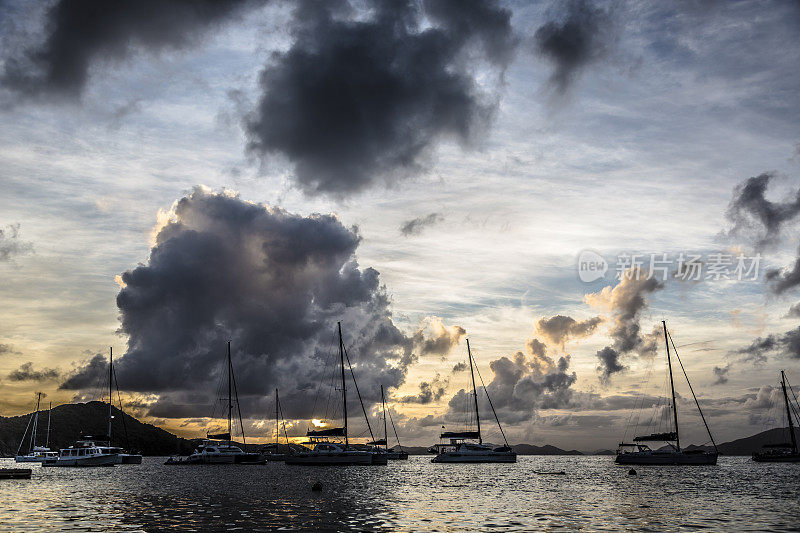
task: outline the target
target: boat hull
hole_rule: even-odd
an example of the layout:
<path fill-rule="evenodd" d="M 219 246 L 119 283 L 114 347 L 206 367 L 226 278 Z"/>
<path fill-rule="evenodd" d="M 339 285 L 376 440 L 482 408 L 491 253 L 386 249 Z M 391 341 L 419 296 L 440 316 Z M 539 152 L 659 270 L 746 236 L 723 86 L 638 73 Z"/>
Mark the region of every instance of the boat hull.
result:
<path fill-rule="evenodd" d="M 618 454 L 615 459 L 615 463 L 625 465 L 716 465 L 718 454 L 713 452 L 692 454 L 676 453 L 642 452 L 630 452 Z"/>
<path fill-rule="evenodd" d="M 45 457 L 29 456 L 15 456 L 15 462 L 20 463 L 36 462 L 41 463 L 47 459 Z"/>
<path fill-rule="evenodd" d="M 42 463 L 42 466 L 71 467 L 83 467 L 112 466 L 118 463 L 118 454 L 104 454 L 85 457 L 67 457 L 69 458 L 60 457 L 55 460 L 49 460 Z"/>
<path fill-rule="evenodd" d="M 390 460 L 407 460 L 409 456 L 407 452 L 388 452 L 386 457 Z"/>
<path fill-rule="evenodd" d="M 433 463 L 516 463 L 517 459 L 516 453 L 512 452 L 467 453 L 457 452 L 446 452 L 437 455 L 430 461 Z"/>
<path fill-rule="evenodd" d="M 142 455 L 136 454 L 118 454 L 118 464 L 142 464 Z"/>

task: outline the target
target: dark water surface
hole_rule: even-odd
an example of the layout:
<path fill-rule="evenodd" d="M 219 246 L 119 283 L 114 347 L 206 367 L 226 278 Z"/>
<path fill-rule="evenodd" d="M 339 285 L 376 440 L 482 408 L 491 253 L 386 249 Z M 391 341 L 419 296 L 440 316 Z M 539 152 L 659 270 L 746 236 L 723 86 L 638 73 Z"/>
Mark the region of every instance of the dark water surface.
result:
<path fill-rule="evenodd" d="M 35 466 L 32 480 L 0 480 L 0 528 L 4 531 L 137 531 L 188 530 L 206 531 L 323 530 L 425 531 L 636 530 L 652 531 L 741 530 L 757 531 L 800 530 L 800 464 L 757 464 L 744 457 L 722 457 L 715 467 L 637 467 L 638 476 L 627 476 L 628 467 L 615 466 L 612 457 L 529 456 L 512 465 L 431 465 L 429 456 L 416 456 L 407 461 L 393 461 L 387 466 L 363 467 L 301 467 L 276 463 L 259 466 L 164 466 L 160 458 L 145 458 L 143 465 L 120 465 L 109 468 L 42 468 Z M 566 476 L 536 475 L 534 470 L 565 470 Z M 317 480 L 325 486 L 323 492 L 312 492 L 309 487 Z M 0 467 L 14 466 L 11 461 L 2 458 Z"/>

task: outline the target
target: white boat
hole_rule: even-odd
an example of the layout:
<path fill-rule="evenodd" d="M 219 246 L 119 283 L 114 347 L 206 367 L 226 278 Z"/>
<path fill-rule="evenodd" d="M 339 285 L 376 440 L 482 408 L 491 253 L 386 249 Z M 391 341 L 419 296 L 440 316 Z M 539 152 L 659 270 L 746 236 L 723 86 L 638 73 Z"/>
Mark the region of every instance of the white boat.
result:
<path fill-rule="evenodd" d="M 105 453 L 117 455 L 117 464 L 142 464 L 142 455 L 138 454 L 132 454 L 126 453 L 124 449 L 119 447 L 100 446 L 101 451 Z"/>
<path fill-rule="evenodd" d="M 473 391 L 475 418 L 477 427 L 477 431 L 443 432 L 439 437 L 449 442 L 436 444 L 432 448 L 435 455 L 431 462 L 436 463 L 516 463 L 517 455 L 510 447 L 507 442 L 501 425 L 492 404 L 487 389 L 483 386 L 499 428 L 505 442 L 505 446 L 493 447 L 482 443 L 480 420 L 478 407 L 476 383 L 474 378 L 473 359 L 470 348 L 469 340 L 466 340 Z"/>
<path fill-rule="evenodd" d="M 244 452 L 240 447 L 236 446 L 229 442 L 206 439 L 195 449 L 194 453 L 184 458 L 170 458 L 164 463 L 170 465 L 185 464 L 263 464 L 264 460 L 259 454 Z"/>
<path fill-rule="evenodd" d="M 45 460 L 41 466 L 74 467 L 112 466 L 118 463 L 118 454 L 105 451 L 93 441 L 89 440 L 80 440 L 75 445 L 60 450 L 57 458 Z"/>
<path fill-rule="evenodd" d="M 347 390 L 345 376 L 345 359 L 346 355 L 342 335 L 341 322 L 338 326 L 339 349 L 341 372 L 341 383 L 343 414 L 343 427 L 337 427 L 306 431 L 310 442 L 306 442 L 314 447 L 306 451 L 293 451 L 285 457 L 285 464 L 290 465 L 311 465 L 315 466 L 334 465 L 387 465 L 388 457 L 384 451 L 370 445 L 354 445 L 349 442 L 348 433 Z M 372 430 L 362 402 L 362 406 L 370 435 L 372 435 Z M 358 387 L 352 367 L 350 367 L 353 382 L 358 393 Z M 333 439 L 341 439 L 341 442 Z"/>
<path fill-rule="evenodd" d="M 168 465 L 215 464 L 263 464 L 267 461 L 259 454 L 246 452 L 232 442 L 233 416 L 233 410 L 234 400 L 239 407 L 239 401 L 235 386 L 235 380 L 231 356 L 231 341 L 227 342 L 227 356 L 226 360 L 228 389 L 227 404 L 227 412 L 228 432 L 219 434 L 207 434 L 206 439 L 201 442 L 192 454 L 186 457 L 171 457 L 163 464 Z M 242 431 L 242 439 L 246 446 L 246 440 L 241 417 L 241 413 L 239 409 L 239 421 Z"/>
<path fill-rule="evenodd" d="M 713 465 L 717 463 L 718 451 L 714 440 L 684 368 L 671 337 L 667 331 L 666 322 L 662 321 L 665 338 L 668 373 L 671 395 L 671 405 L 673 417 L 674 431 L 669 431 L 634 437 L 632 442 L 627 443 L 623 441 L 619 445 L 615 461 L 618 465 Z M 672 346 L 706 429 L 714 451 L 696 450 L 683 450 L 680 445 L 680 439 L 676 398 L 671 362 L 670 344 Z M 665 443 L 665 447 L 654 450 L 649 447 L 648 442 L 660 442 Z"/>
<path fill-rule="evenodd" d="M 32 414 L 22 438 L 15 457 L 15 462 L 21 463 L 28 462 L 43 462 L 48 459 L 52 459 L 58 457 L 58 452 L 49 450 L 49 444 L 50 424 L 52 405 L 51 403 L 48 412 L 48 418 L 46 442 L 45 446 L 36 446 L 36 441 L 38 426 L 39 410 L 41 395 L 43 393 L 38 393 L 37 398 L 36 412 Z M 20 450 L 27 434 L 27 430 L 32 425 L 28 453 L 24 455 L 20 454 Z"/>

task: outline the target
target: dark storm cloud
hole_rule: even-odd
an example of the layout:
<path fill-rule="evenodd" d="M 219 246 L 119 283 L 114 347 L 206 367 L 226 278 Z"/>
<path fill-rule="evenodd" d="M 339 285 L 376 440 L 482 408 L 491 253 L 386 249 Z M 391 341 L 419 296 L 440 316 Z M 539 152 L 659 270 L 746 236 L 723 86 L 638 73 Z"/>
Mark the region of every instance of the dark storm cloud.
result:
<path fill-rule="evenodd" d="M 24 96 L 47 94 L 69 98 L 80 98 L 92 68 L 103 62 L 124 60 L 138 48 L 156 52 L 167 49 L 180 49 L 195 44 L 208 30 L 226 20 L 247 5 L 263 4 L 263 0 L 131 0 L 110 1 L 102 0 L 58 0 L 48 8 L 45 15 L 43 39 L 39 42 L 7 43 L 7 51 L 14 54 L 6 57 L 1 76 L 2 84 Z M 27 16 L 27 10 L 17 8 L 16 13 L 21 16 Z"/>
<path fill-rule="evenodd" d="M 549 81 L 559 92 L 564 93 L 585 66 L 601 58 L 606 54 L 612 38 L 613 25 L 610 13 L 592 5 L 588 0 L 571 0 L 559 5 L 564 7 L 564 12 L 560 14 L 556 20 L 549 21 L 537 29 L 534 35 L 534 47 L 536 52 L 553 63 L 554 69 Z"/>
<path fill-rule="evenodd" d="M 402 397 L 398 400 L 402 403 L 407 403 L 428 404 L 440 400 L 442 396 L 446 393 L 448 382 L 437 373 L 433 380 L 421 382 L 419 385 L 420 392 L 416 395 Z"/>
<path fill-rule="evenodd" d="M 16 256 L 23 255 L 32 251 L 33 247 L 31 243 L 19 240 L 19 234 L 20 224 L 13 224 L 0 229 L 0 262 L 5 262 L 10 261 Z"/>
<path fill-rule="evenodd" d="M 258 156 L 281 154 L 294 164 L 296 185 L 307 193 L 345 196 L 382 181 L 390 184 L 424 168 L 436 144 L 446 138 L 469 144 L 489 124 L 497 99 L 479 87 L 475 68 L 479 61 L 502 73 L 516 44 L 511 32 L 510 12 L 498 7 L 494 0 L 473 0 L 466 2 L 442 1 L 425 2 L 424 15 L 415 1 L 373 2 L 364 16 L 355 17 L 348 2 L 303 1 L 296 5 L 293 31 L 294 41 L 288 51 L 275 53 L 260 75 L 261 99 L 246 121 L 249 151 Z"/>
<path fill-rule="evenodd" d="M 418 235 L 426 228 L 436 224 L 444 219 L 442 215 L 434 212 L 428 215 L 415 218 L 407 221 L 402 224 L 400 228 L 400 233 L 405 236 Z"/>
<path fill-rule="evenodd" d="M 12 381 L 45 381 L 58 378 L 60 374 L 57 369 L 49 368 L 43 368 L 39 370 L 34 370 L 32 362 L 26 362 L 17 369 L 8 374 L 8 379 Z"/>
<path fill-rule="evenodd" d="M 536 323 L 536 328 L 538 333 L 557 345 L 562 345 L 569 340 L 583 338 L 591 335 L 603 321 L 601 317 L 594 317 L 584 321 L 578 321 L 571 317 L 562 315 L 557 315 L 549 318 L 544 317 Z"/>
<path fill-rule="evenodd" d="M 743 361 L 748 362 L 761 363 L 765 362 L 770 354 L 796 359 L 800 359 L 800 326 L 782 334 L 772 334 L 755 339 L 749 346 L 739 349 L 733 352 L 734 354 L 745 355 Z"/>
<path fill-rule="evenodd" d="M 106 357 L 101 354 L 96 354 L 87 362 L 83 364 L 67 376 L 67 378 L 59 385 L 59 389 L 66 390 L 78 390 L 94 388 L 105 379 L 108 374 L 108 362 Z"/>
<path fill-rule="evenodd" d="M 714 384 L 724 384 L 728 382 L 728 374 L 732 364 L 729 364 L 724 367 L 714 366 L 713 371 L 715 378 Z"/>
<path fill-rule="evenodd" d="M 465 371 L 467 367 L 466 363 L 462 361 L 454 365 L 452 369 L 452 373 L 457 373 Z"/>
<path fill-rule="evenodd" d="M 659 328 L 655 327 L 651 333 L 642 333 L 640 323 L 641 313 L 648 308 L 647 296 L 663 288 L 665 284 L 652 277 L 645 277 L 640 271 L 629 271 L 624 274 L 620 282 L 614 287 L 607 286 L 599 292 L 586 295 L 584 300 L 592 306 L 609 310 L 612 324 L 609 334 L 614 342 L 596 353 L 599 363 L 598 369 L 602 381 L 608 382 L 613 374 L 623 371 L 625 367 L 621 360 L 622 356 L 632 353 L 645 357 L 654 355 L 656 350 Z"/>
<path fill-rule="evenodd" d="M 319 417 L 323 399 L 314 411 L 314 400 L 322 384 L 326 398 L 338 364 L 336 322 L 341 319 L 345 344 L 366 402 L 379 400 L 379 386 L 396 387 L 404 382 L 408 366 L 415 361 L 414 344 L 425 345 L 428 335 L 408 336 L 394 325 L 389 300 L 375 269 L 360 267 L 354 256 L 360 240 L 356 228 L 347 228 L 333 215 L 300 216 L 277 208 L 245 202 L 231 193 L 214 193 L 198 188 L 174 204 L 170 221 L 160 228 L 148 262 L 124 273 L 117 301 L 121 316 L 121 332 L 128 336 L 128 349 L 116 365 L 120 386 L 126 390 L 159 395 L 159 401 L 150 408 L 166 417 L 172 407 L 186 417 L 192 410 L 177 406 L 194 406 L 193 416 L 211 416 L 210 407 L 222 374 L 227 340 L 232 340 L 232 357 L 242 409 L 249 416 L 267 411 L 273 389 L 279 386 L 287 416 L 297 418 Z M 66 381 L 63 388 L 84 388 L 93 374 L 92 364 Z"/>
<path fill-rule="evenodd" d="M 783 202 L 774 202 L 766 199 L 765 195 L 771 180 L 775 178 L 775 173 L 766 172 L 757 176 L 749 178 L 734 189 L 733 196 L 725 215 L 731 224 L 727 235 L 749 238 L 758 249 L 775 243 L 780 235 L 783 225 L 797 217 L 800 212 L 800 188 Z"/>

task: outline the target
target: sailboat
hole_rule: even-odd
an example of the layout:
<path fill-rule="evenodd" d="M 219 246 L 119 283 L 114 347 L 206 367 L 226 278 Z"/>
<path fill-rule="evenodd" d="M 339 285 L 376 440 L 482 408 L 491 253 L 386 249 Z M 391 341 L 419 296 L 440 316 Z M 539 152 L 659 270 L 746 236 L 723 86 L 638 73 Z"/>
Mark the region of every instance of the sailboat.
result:
<path fill-rule="evenodd" d="M 387 412 L 385 402 L 384 388 L 381 384 L 381 400 L 383 416 L 383 421 L 384 435 L 382 439 L 366 443 L 369 445 L 378 447 L 383 446 L 382 453 L 386 453 L 387 459 L 394 460 L 408 460 L 408 453 L 404 451 L 400 442 L 393 420 L 392 421 L 392 425 L 398 445 L 398 450 L 388 448 L 387 421 Z M 389 413 L 390 419 L 392 415 Z"/>
<path fill-rule="evenodd" d="M 713 465 L 717 463 L 718 451 L 708 425 L 695 395 L 691 384 L 666 326 L 666 321 L 662 321 L 665 339 L 671 397 L 671 403 L 674 425 L 674 431 L 666 432 L 634 437 L 632 443 L 620 442 L 615 460 L 616 464 L 661 465 Z M 714 451 L 706 451 L 701 449 L 685 450 L 681 448 L 676 399 L 671 361 L 670 344 L 672 346 L 682 370 L 713 447 Z M 666 449 L 653 450 L 645 443 L 649 442 L 663 442 L 667 444 Z"/>
<path fill-rule="evenodd" d="M 796 437 L 792 410 L 794 406 L 790 402 L 787 392 L 787 382 L 785 372 L 781 370 L 781 383 L 789 429 L 790 443 L 766 444 L 761 451 L 753 453 L 752 459 L 757 462 L 800 462 L 800 454 Z M 793 415 L 797 417 L 797 410 Z"/>
<path fill-rule="evenodd" d="M 437 463 L 516 463 L 517 455 L 509 446 L 485 385 L 485 391 L 497 423 L 506 445 L 494 448 L 483 443 L 482 439 L 476 386 L 474 377 L 473 360 L 470 348 L 469 340 L 466 341 L 472 382 L 476 425 L 477 431 L 447 432 L 442 432 L 439 439 L 448 439 L 448 443 L 435 444 L 432 448 L 436 455 L 430 462 Z"/>
<path fill-rule="evenodd" d="M 107 435 L 103 438 L 98 437 L 96 440 L 105 441 L 105 445 L 98 446 L 102 453 L 116 454 L 117 460 L 117 464 L 142 464 L 142 454 L 129 453 L 123 448 L 113 446 L 111 441 L 112 435 L 112 421 L 114 417 L 112 413 L 113 397 L 113 390 L 112 386 L 115 381 L 115 374 L 113 368 L 113 348 L 110 347 L 109 362 L 109 401 Z M 127 439 L 127 427 L 125 427 L 126 441 Z M 122 422 L 125 424 L 124 413 L 123 414 Z M 122 406 L 120 400 L 120 412 L 122 412 Z M 117 391 L 119 395 L 119 389 L 117 385 Z"/>
<path fill-rule="evenodd" d="M 280 423 L 281 419 L 280 414 L 280 407 L 279 392 L 277 388 L 275 390 L 275 419 L 276 423 L 275 436 L 275 443 L 266 445 L 261 448 L 262 457 L 268 461 L 284 461 L 287 455 L 280 451 L 279 437 L 280 435 Z M 284 425 L 284 433 L 286 433 L 285 424 Z M 286 438 L 288 448 L 288 435 Z"/>
<path fill-rule="evenodd" d="M 49 450 L 50 419 L 51 417 L 52 403 L 48 411 L 48 419 L 46 443 L 44 447 L 40 446 L 36 446 L 36 439 L 38 427 L 39 411 L 41 397 L 42 393 L 37 393 L 37 399 L 36 412 L 32 414 L 22 438 L 15 457 L 15 462 L 43 462 L 49 459 L 57 458 L 58 452 Z M 20 455 L 20 451 L 25 440 L 28 428 L 30 428 L 32 422 L 33 425 L 30 438 L 28 453 L 24 455 Z"/>
<path fill-rule="evenodd" d="M 316 466 L 333 465 L 368 465 L 387 464 L 387 454 L 376 450 L 372 447 L 356 446 L 350 443 L 348 433 L 347 390 L 345 376 L 345 351 L 342 336 L 341 321 L 338 325 L 339 350 L 341 370 L 341 385 L 343 412 L 343 426 L 307 431 L 308 443 L 314 447 L 306 451 L 292 453 L 286 456 L 285 463 L 289 465 L 312 465 Z M 358 388 L 351 366 L 351 372 L 357 392 Z M 366 412 L 362 403 L 362 408 L 366 418 Z M 367 423 L 369 428 L 369 419 Z"/>
<path fill-rule="evenodd" d="M 239 405 L 238 392 L 236 388 L 231 355 L 231 341 L 227 342 L 227 388 L 228 392 L 227 401 L 227 432 L 218 434 L 207 434 L 206 438 L 198 445 L 193 454 L 185 458 L 170 457 L 164 464 L 169 465 L 212 464 L 264 464 L 266 460 L 257 453 L 249 453 L 234 445 L 232 439 L 233 404 L 234 396 L 239 414 L 239 422 L 242 429 L 242 436 L 243 442 L 246 446 L 246 439 Z"/>

